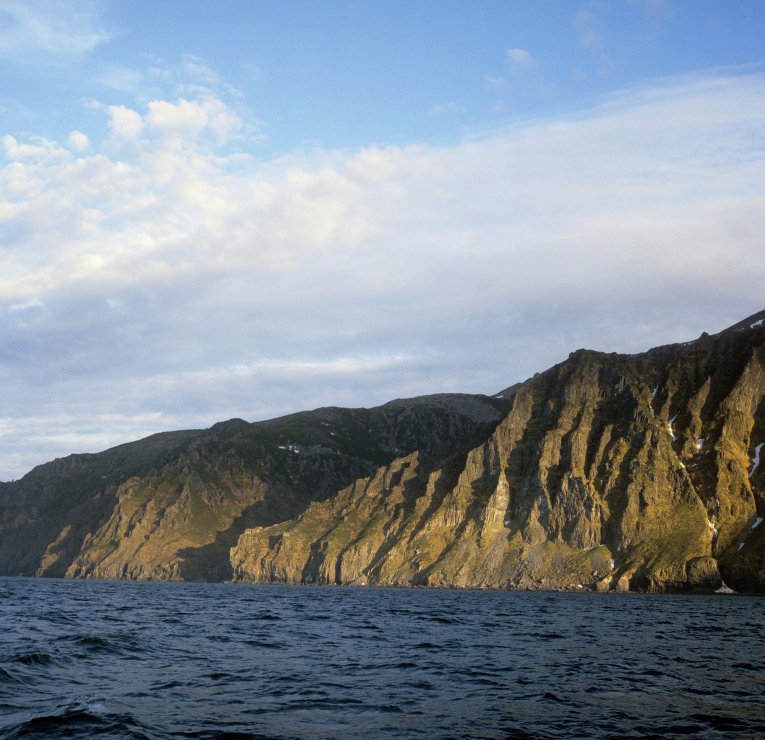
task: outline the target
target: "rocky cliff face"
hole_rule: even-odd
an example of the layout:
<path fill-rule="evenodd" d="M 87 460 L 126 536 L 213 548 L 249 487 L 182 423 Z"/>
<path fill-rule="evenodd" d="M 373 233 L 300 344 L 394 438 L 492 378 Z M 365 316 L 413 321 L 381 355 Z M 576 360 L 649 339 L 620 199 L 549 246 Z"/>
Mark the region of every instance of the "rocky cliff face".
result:
<path fill-rule="evenodd" d="M 486 440 L 471 450 L 441 462 L 419 452 L 400 457 L 323 502 L 315 502 L 295 520 L 245 531 L 231 552 L 234 579 L 253 582 L 419 585 L 504 588 L 714 590 L 725 582 L 739 590 L 765 590 L 765 527 L 759 528 L 765 508 L 765 477 L 759 461 L 765 434 L 765 312 L 721 334 L 635 356 L 610 355 L 579 350 L 566 361 L 513 390 L 512 409 Z"/>
<path fill-rule="evenodd" d="M 117 490 L 123 481 L 131 477 L 149 476 L 171 462 L 199 432 L 176 432 L 156 435 L 134 443 L 120 446 L 99 454 L 74 455 L 39 466 L 18 481 L 2 484 L 0 491 L 0 573 L 7 575 L 40 575 L 63 576 L 73 558 L 79 551 L 84 537 L 110 515 L 113 509 Z"/>
<path fill-rule="evenodd" d="M 320 500 L 396 458 L 419 448 L 439 457 L 456 448 L 468 449 L 486 437 L 506 412 L 507 403 L 501 399 L 454 394 L 392 402 L 376 409 L 321 409 L 252 425 L 239 419 L 221 423 L 204 432 L 182 432 L 157 436 L 96 455 L 77 455 L 45 465 L 0 490 L 0 573 L 25 575 L 170 580 L 223 580 L 231 576 L 229 551 L 245 528 L 282 521 L 300 514 L 312 500 Z"/>
<path fill-rule="evenodd" d="M 96 455 L 75 455 L 37 468 L 19 481 L 0 485 L 0 572 L 4 574 L 141 579 L 562 589 L 716 590 L 725 582 L 737 590 L 765 591 L 765 452 L 765 316 L 765 311 L 719 334 L 630 356 L 578 350 L 562 363 L 495 396 L 442 395 L 392 402 L 376 409 L 321 409 L 254 424 L 234 419 L 206 430 L 162 434 Z"/>

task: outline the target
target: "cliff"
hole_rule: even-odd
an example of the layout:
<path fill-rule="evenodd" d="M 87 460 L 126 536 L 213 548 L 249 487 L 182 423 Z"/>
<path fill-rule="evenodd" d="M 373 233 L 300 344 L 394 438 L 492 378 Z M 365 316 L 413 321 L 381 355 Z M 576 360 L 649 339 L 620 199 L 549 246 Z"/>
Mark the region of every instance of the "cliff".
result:
<path fill-rule="evenodd" d="M 373 410 L 326 408 L 253 424 L 235 418 L 206 430 L 160 434 L 95 455 L 75 455 L 40 466 L 20 480 L 0 488 L 0 574 L 21 575 L 174 580 L 223 580 L 231 576 L 229 549 L 247 527 L 272 524 L 298 515 L 311 501 L 323 499 L 401 455 L 419 449 L 441 456 L 454 448 L 469 448 L 484 438 L 502 417 L 508 405 L 501 399 L 454 394 L 391 402 Z"/>
<path fill-rule="evenodd" d="M 765 511 L 765 478 L 758 459 L 765 437 L 765 312 L 719 335 L 630 357 L 579 350 L 561 364 L 512 389 L 512 409 L 485 441 L 468 452 L 441 463 L 420 452 L 401 457 L 322 502 L 313 503 L 295 520 L 245 531 L 231 552 L 234 580 L 253 582 L 414 585 L 536 589 L 715 590 L 724 582 L 738 590 L 765 591 L 765 529 L 758 526 Z"/>
<path fill-rule="evenodd" d="M 4 574 L 142 579 L 549 589 L 711 591 L 725 583 L 737 590 L 765 592 L 765 438 L 765 311 L 718 334 L 632 356 L 578 350 L 557 366 L 491 397 L 454 394 L 395 401 L 375 409 L 326 408 L 253 424 L 234 419 L 206 430 L 166 433 L 95 455 L 75 455 L 38 467 L 19 481 L 0 485 L 0 572 Z"/>

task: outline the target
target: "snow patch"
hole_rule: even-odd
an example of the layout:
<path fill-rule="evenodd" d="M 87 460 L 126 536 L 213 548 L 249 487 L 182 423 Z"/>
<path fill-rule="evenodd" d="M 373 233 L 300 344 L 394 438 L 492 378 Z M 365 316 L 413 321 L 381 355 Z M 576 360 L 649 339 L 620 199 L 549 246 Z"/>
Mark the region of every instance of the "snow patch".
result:
<path fill-rule="evenodd" d="M 751 529 L 753 530 L 759 526 L 762 522 L 763 521 L 763 517 L 762 516 L 758 516 L 753 524 L 752 523 Z"/>
<path fill-rule="evenodd" d="M 653 405 L 652 405 L 659 387 L 657 386 L 652 389 L 651 399 L 648 405 L 649 411 L 653 419 L 656 419 L 655 414 L 653 409 Z"/>
<path fill-rule="evenodd" d="M 716 589 L 714 593 L 721 594 L 733 594 L 736 592 L 726 585 L 724 581 L 723 581 L 721 586 L 717 589 Z"/>
<path fill-rule="evenodd" d="M 753 465 L 750 471 L 749 475 L 750 479 L 758 467 L 760 463 L 760 456 L 762 448 L 765 443 L 761 443 L 756 446 L 755 451 L 755 455 L 753 459 Z"/>
<path fill-rule="evenodd" d="M 716 538 L 718 534 L 718 530 L 714 524 L 713 523 L 713 522 L 708 519 L 707 521 L 707 525 L 709 529 L 713 532 L 713 538 Z"/>
<path fill-rule="evenodd" d="M 761 319 L 751 324 L 749 328 L 756 328 L 761 326 L 765 323 L 765 319 Z"/>
<path fill-rule="evenodd" d="M 613 570 L 614 570 L 615 566 L 615 561 L 613 558 L 609 560 L 610 569 Z"/>
<path fill-rule="evenodd" d="M 676 436 L 673 429 L 673 424 L 676 418 L 677 418 L 677 414 L 671 418 L 668 423 L 667 427 L 673 441 L 676 441 Z"/>
<path fill-rule="evenodd" d="M 698 451 L 702 451 L 705 442 L 705 438 L 698 438 L 696 441 L 696 448 Z"/>
<path fill-rule="evenodd" d="M 738 544 L 737 552 L 742 550 L 745 545 L 744 541 Z"/>

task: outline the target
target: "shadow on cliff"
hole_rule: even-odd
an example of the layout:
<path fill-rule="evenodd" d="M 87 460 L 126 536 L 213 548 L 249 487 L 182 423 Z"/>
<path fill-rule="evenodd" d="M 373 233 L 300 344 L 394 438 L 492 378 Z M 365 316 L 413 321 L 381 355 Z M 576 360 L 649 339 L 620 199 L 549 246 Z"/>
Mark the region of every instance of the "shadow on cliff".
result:
<path fill-rule="evenodd" d="M 276 491 L 272 489 L 267 494 L 265 498 L 244 509 L 233 521 L 228 529 L 217 532 L 214 541 L 202 547 L 180 549 L 177 554 L 182 558 L 179 570 L 182 579 L 188 581 L 218 582 L 230 580 L 233 572 L 230 560 L 230 549 L 235 546 L 246 529 L 254 527 L 267 527 L 290 519 L 301 513 L 310 502 L 301 498 L 289 491 Z"/>

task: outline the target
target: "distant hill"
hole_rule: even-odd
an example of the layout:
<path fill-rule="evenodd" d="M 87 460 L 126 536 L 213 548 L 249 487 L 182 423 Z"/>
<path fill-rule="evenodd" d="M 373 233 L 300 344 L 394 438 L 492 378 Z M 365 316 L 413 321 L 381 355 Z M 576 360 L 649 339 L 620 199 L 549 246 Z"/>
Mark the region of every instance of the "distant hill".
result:
<path fill-rule="evenodd" d="M 549 589 L 713 591 L 725 584 L 737 590 L 765 592 L 765 437 L 765 310 L 713 336 L 624 356 L 577 349 L 566 361 L 492 396 L 448 394 L 393 401 L 373 409 L 322 408 L 256 424 L 234 419 L 205 430 L 159 434 L 97 454 L 71 456 L 37 467 L 17 482 L 0 484 L 0 574 L 138 579 Z"/>

